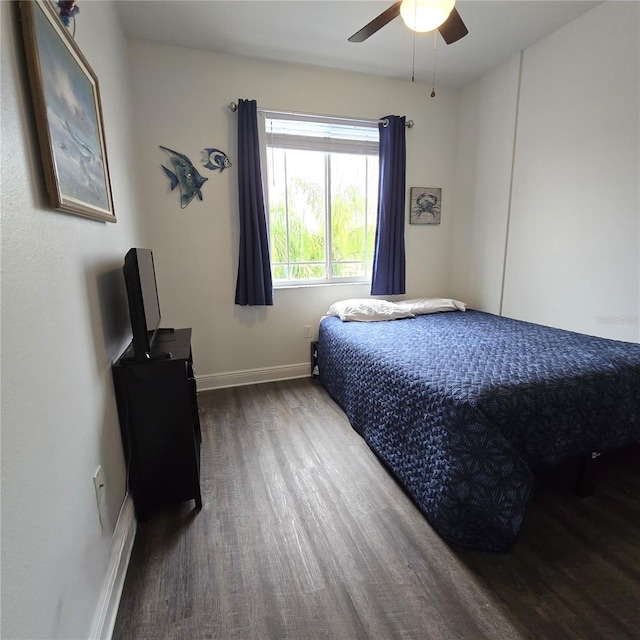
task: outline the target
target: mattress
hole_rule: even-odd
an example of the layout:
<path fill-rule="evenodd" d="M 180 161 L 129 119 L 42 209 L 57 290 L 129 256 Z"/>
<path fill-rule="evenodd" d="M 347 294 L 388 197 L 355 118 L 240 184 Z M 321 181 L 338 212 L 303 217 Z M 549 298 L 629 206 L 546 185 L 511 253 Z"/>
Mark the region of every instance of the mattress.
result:
<path fill-rule="evenodd" d="M 540 464 L 549 465 L 596 451 L 603 452 L 640 440 L 640 345 L 594 337 L 474 311 L 426 315 L 408 319 L 372 323 L 344 322 L 333 316 L 320 321 L 318 359 L 321 383 L 346 413 L 352 425 L 403 486 L 442 537 L 453 544 L 472 549 L 506 551 L 516 542 L 536 483 L 531 469 Z"/>

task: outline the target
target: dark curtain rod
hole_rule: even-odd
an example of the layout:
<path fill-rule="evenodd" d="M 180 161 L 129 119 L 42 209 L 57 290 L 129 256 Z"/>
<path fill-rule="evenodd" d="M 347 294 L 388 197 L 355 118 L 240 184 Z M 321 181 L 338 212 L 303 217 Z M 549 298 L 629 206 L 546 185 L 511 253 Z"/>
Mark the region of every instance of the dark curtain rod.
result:
<path fill-rule="evenodd" d="M 352 118 L 341 118 L 333 116 L 326 116 L 336 120 L 342 119 L 352 122 L 356 120 L 360 120 L 363 122 L 367 122 L 371 123 L 373 122 L 382 123 L 384 127 L 388 126 L 388 120 L 384 118 L 379 120 L 358 119 Z M 315 115 L 313 114 L 306 114 L 299 112 L 282 112 L 266 109 L 262 110 L 263 111 L 267 111 L 271 113 L 294 114 L 307 115 Z M 228 106 L 231 112 L 236 112 L 238 107 L 237 102 L 231 102 Z M 415 126 L 414 120 L 408 120 L 405 122 L 405 126 L 410 129 Z"/>

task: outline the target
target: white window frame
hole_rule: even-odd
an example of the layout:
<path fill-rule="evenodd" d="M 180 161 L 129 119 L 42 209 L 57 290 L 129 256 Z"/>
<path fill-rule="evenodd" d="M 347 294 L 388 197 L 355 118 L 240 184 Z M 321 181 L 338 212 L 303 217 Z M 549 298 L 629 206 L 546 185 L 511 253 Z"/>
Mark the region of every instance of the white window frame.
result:
<path fill-rule="evenodd" d="M 331 152 L 341 152 L 365 155 L 378 156 L 379 148 L 378 120 L 357 119 L 313 114 L 261 110 L 259 114 L 261 124 L 260 128 L 262 159 L 265 181 L 269 181 L 267 156 L 270 145 L 278 148 L 320 151 L 325 153 L 325 269 L 326 277 L 317 279 L 273 279 L 274 288 L 284 288 L 357 283 L 366 284 L 371 282 L 371 273 L 361 276 L 332 276 L 331 198 Z M 313 130 L 325 127 L 329 135 L 313 137 L 306 135 L 295 136 L 289 133 L 280 135 L 272 130 L 267 130 L 267 121 L 272 119 L 299 122 L 304 129 L 304 123 L 312 123 Z M 367 139 L 348 139 L 348 128 L 355 127 L 371 131 Z M 266 184 L 264 191 L 269 239 L 271 239 L 270 222 L 269 189 Z M 373 255 L 365 257 L 372 263 Z M 336 137 L 330 136 L 333 131 Z M 344 137 L 337 137 L 342 133 Z"/>

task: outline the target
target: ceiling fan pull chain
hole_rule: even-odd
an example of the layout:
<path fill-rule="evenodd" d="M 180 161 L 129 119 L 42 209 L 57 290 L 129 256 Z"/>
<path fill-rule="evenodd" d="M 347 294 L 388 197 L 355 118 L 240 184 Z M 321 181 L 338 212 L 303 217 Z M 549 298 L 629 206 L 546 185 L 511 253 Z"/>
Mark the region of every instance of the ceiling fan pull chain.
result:
<path fill-rule="evenodd" d="M 435 87 L 436 60 L 437 48 L 437 31 L 434 30 L 434 36 L 433 59 L 433 64 L 432 87 L 432 91 L 430 97 L 434 98 L 436 96 Z"/>
<path fill-rule="evenodd" d="M 415 81 L 415 62 L 416 40 L 416 33 L 414 30 L 413 35 L 413 50 L 412 71 L 412 78 L 411 80 L 413 84 Z"/>

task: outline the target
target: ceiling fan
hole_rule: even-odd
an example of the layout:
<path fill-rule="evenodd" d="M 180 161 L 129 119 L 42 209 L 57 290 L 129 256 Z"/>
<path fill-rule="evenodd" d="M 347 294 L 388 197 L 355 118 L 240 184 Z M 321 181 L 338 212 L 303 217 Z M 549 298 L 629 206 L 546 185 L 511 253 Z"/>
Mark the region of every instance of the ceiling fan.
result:
<path fill-rule="evenodd" d="M 400 15 L 407 26 L 414 31 L 425 32 L 437 29 L 447 44 L 451 44 L 468 34 L 468 30 L 454 6 L 456 0 L 400 0 L 394 4 L 349 38 L 349 42 L 362 42 Z"/>

